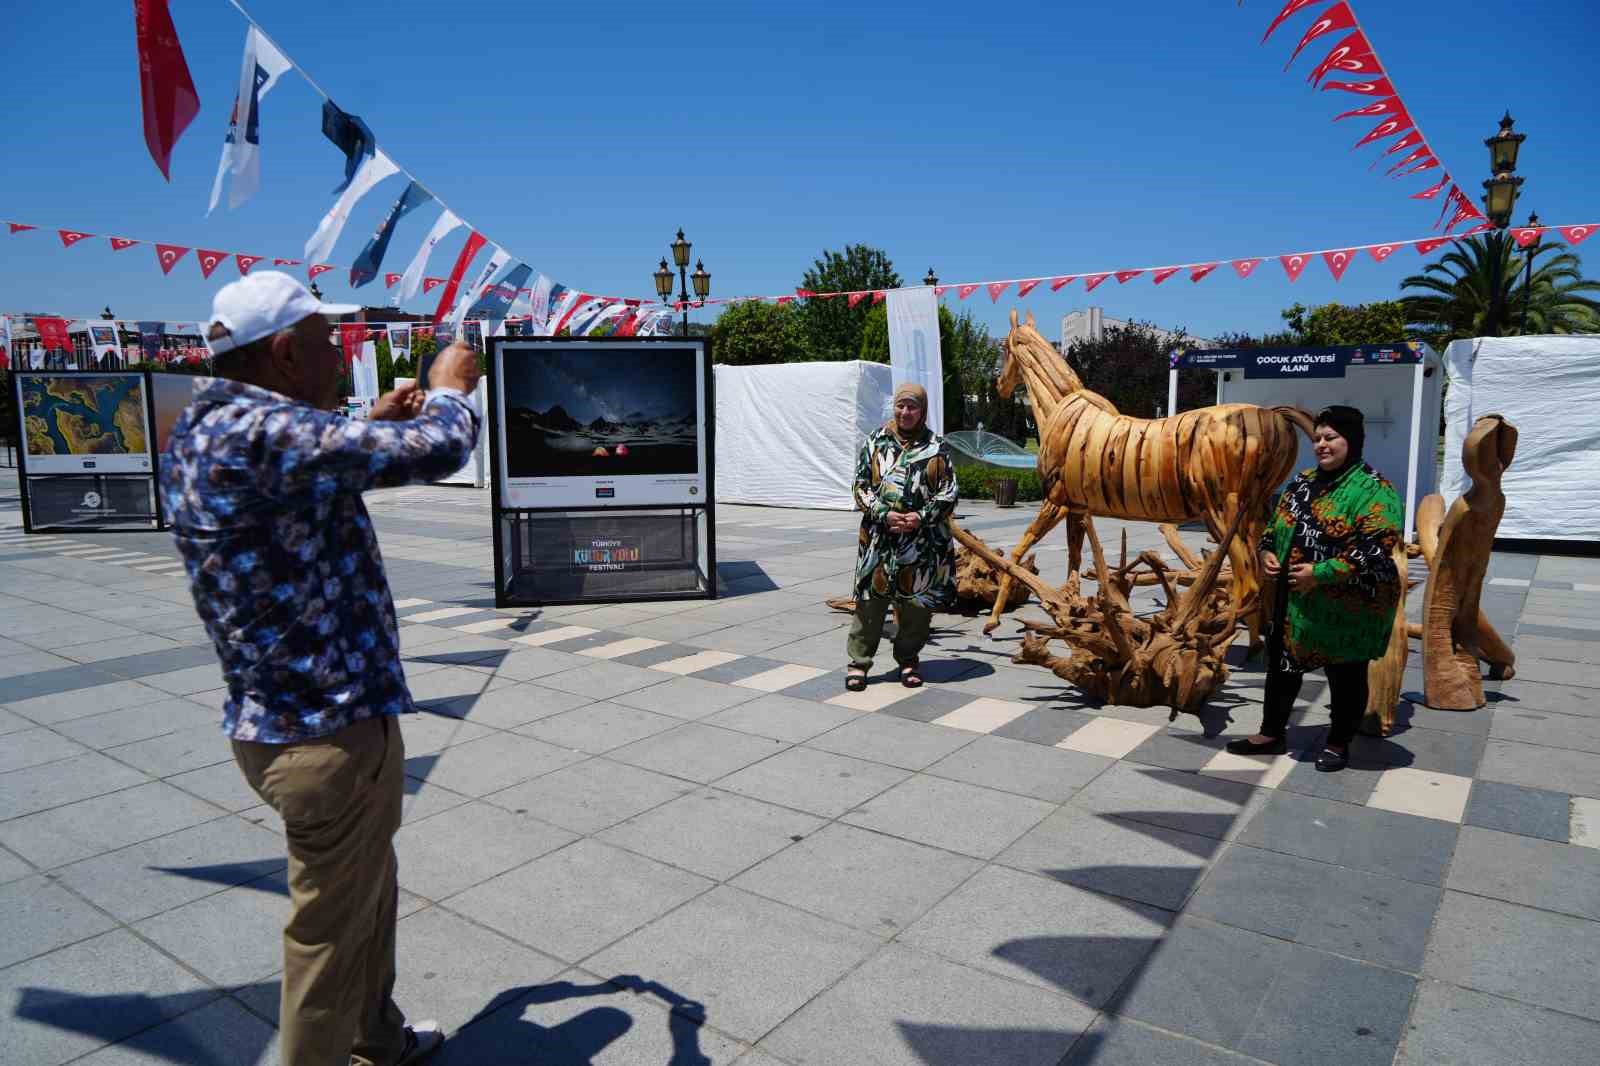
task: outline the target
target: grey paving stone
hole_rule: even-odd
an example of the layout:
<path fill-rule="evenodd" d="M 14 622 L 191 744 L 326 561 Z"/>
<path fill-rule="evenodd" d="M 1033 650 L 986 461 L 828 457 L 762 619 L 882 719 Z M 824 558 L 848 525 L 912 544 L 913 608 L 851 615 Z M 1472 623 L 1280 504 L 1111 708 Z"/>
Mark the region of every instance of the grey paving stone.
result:
<path fill-rule="evenodd" d="M 698 677 L 679 677 L 653 672 L 657 678 L 669 678 L 658 683 L 615 697 L 614 702 L 685 720 L 696 720 L 734 706 L 742 705 L 762 696 L 759 691 L 703 680 Z"/>
<path fill-rule="evenodd" d="M 232 750 L 227 736 L 212 721 L 207 723 L 109 749 L 105 753 L 113 758 L 136 767 L 155 777 L 164 777 L 219 763 L 233 761 Z"/>
<path fill-rule="evenodd" d="M 1085 811 L 1068 805 L 1056 811 L 995 858 L 997 863 L 1039 874 L 1072 885 L 1173 910 L 1180 910 L 1222 843 L 1215 839 Z"/>
<path fill-rule="evenodd" d="M 719 788 L 827 817 L 836 817 L 908 778 L 909 771 L 800 746 L 788 749 L 718 780 Z"/>
<path fill-rule="evenodd" d="M 594 833 L 691 791 L 695 786 L 682 780 L 605 759 L 590 759 L 484 797 L 485 802 L 584 834 Z"/>
<path fill-rule="evenodd" d="M 1094 1006 L 1102 1006 L 1159 942 L 1173 916 L 1167 912 L 1137 903 L 1114 900 L 1086 890 L 991 865 L 969 880 L 901 934 L 904 942 L 961 963 L 1075 997 Z"/>
<path fill-rule="evenodd" d="M 1207 739 L 1200 732 L 1181 730 L 1168 727 L 1148 738 L 1125 757 L 1129 762 L 1187 771 L 1197 771 L 1207 764 L 1222 748 L 1224 742 L 1221 738 Z"/>
<path fill-rule="evenodd" d="M 786 664 L 778 660 L 757 656 L 748 656 L 707 669 L 699 671 L 693 676 L 697 680 L 729 684 L 776 668 Z"/>
<path fill-rule="evenodd" d="M 542 686 L 586 696 L 592 699 L 615 699 L 642 689 L 661 684 L 669 676 L 660 672 L 611 662 L 599 661 L 590 665 L 543 677 L 539 681 Z"/>
<path fill-rule="evenodd" d="M 42 875 L 31 875 L 0 886 L 0 925 L 7 932 L 0 944 L 0 968 L 112 929 L 116 923 Z"/>
<path fill-rule="evenodd" d="M 1267 800 L 1261 810 L 1237 837 L 1240 843 L 1333 864 L 1433 885 L 1441 883 L 1455 845 L 1458 827 L 1445 822 L 1279 791 Z"/>
<path fill-rule="evenodd" d="M 7 1025 L 0 1026 L 0 1061 L 35 1066 L 55 1066 L 201 1006 L 221 995 L 184 968 L 126 930 L 116 930 L 0 971 L 0 1000 L 8 1005 Z"/>
<path fill-rule="evenodd" d="M 599 833 L 598 839 L 717 880 L 726 880 L 815 831 L 824 822 L 812 816 L 715 789 L 704 789 L 671 801 Z"/>
<path fill-rule="evenodd" d="M 1447 890 L 1428 945 L 1424 966 L 1424 976 L 1600 1022 L 1600 979 L 1592 962 L 1600 951 L 1600 923 Z"/>
<path fill-rule="evenodd" d="M 72 663 L 66 666 L 0 678 L 0 702 L 27 714 L 19 705 L 27 704 L 34 700 L 107 684 L 117 680 L 117 675 L 93 666 Z"/>
<path fill-rule="evenodd" d="M 1100 1015 L 1059 1066 L 1247 1066 L 1255 1062 L 1216 1047 L 1145 1025 L 1133 1020 L 1107 1015 Z"/>
<path fill-rule="evenodd" d="M 1506 706 L 1496 711 L 1490 733 L 1493 738 L 1588 752 L 1600 752 L 1600 717 L 1587 717 Z M 1596 693 L 1595 698 L 1600 702 L 1600 693 Z"/>
<path fill-rule="evenodd" d="M 710 726 L 697 722 L 686 722 L 666 732 L 633 743 L 609 753 L 610 758 L 646 769 L 707 784 L 787 748 L 783 742 Z"/>
<path fill-rule="evenodd" d="M 449 716 L 420 712 L 398 715 L 397 719 L 401 731 L 407 758 L 438 753 L 446 748 L 471 741 L 491 734 L 493 730 L 481 724 Z"/>
<path fill-rule="evenodd" d="M 6 884 L 30 875 L 34 872 L 34 867 L 19 856 L 4 848 L 0 848 L 0 884 Z"/>
<path fill-rule="evenodd" d="M 239 1066 L 267 1066 L 278 1061 L 278 1035 L 275 1029 L 230 998 L 221 998 L 135 1035 L 126 1041 L 104 1048 L 76 1061 L 84 1066 L 142 1066 L 168 1062 L 232 1064 Z"/>
<path fill-rule="evenodd" d="M 160 781 L 141 785 L 0 823 L 0 841 L 39 867 L 47 869 L 106 852 L 220 817 L 222 810 Z"/>
<path fill-rule="evenodd" d="M 701 877 L 586 838 L 475 887 L 450 900 L 451 910 L 565 961 L 577 961 L 703 892 L 713 884 Z M 664 980 L 655 970 L 599 964 L 608 972 L 648 973 Z"/>
<path fill-rule="evenodd" d="M 1336 773 L 1323 773 L 1315 770 L 1315 759 L 1322 749 L 1320 742 L 1311 748 L 1290 747 L 1296 764 L 1277 786 L 1280 791 L 1356 805 L 1364 805 L 1376 788 L 1383 765 L 1371 762 L 1361 763 L 1354 755 L 1346 770 Z"/>
<path fill-rule="evenodd" d="M 10 710 L 40 724 L 48 725 L 119 709 L 153 703 L 170 698 L 166 693 L 133 681 L 104 679 L 109 683 L 95 683 L 92 679 L 87 685 L 59 693 L 18 700 L 4 700 Z"/>
<path fill-rule="evenodd" d="M 173 674 L 209 666 L 213 668 L 211 683 L 188 691 L 195 691 L 217 687 L 220 683 L 220 669 L 217 665 L 216 653 L 208 638 L 201 634 L 199 643 L 183 643 L 176 647 L 155 651 L 149 651 L 101 660 L 95 664 L 97 669 L 127 678 L 139 678 L 161 676 L 169 679 L 169 684 L 180 682 Z M 202 669 L 189 676 L 203 680 L 208 676 Z M 164 630 L 159 634 L 170 639 L 176 639 L 176 632 Z M 175 689 L 166 688 L 178 695 L 186 694 Z M 187 688 L 188 682 L 184 681 L 177 687 Z M 193 620 L 192 609 L 189 618 Z M 156 683 L 157 688 L 165 687 Z"/>
<path fill-rule="evenodd" d="M 979 861 L 836 822 L 753 867 L 731 882 L 735 886 L 883 937 L 891 937 L 910 924 L 983 866 Z"/>
<path fill-rule="evenodd" d="M 1468 712 L 1430 709 L 1421 703 L 1422 695 L 1420 691 L 1402 691 L 1402 699 L 1396 711 L 1396 720 L 1399 724 L 1435 730 L 1481 736 L 1488 735 L 1496 706 L 1508 706 L 1504 703 L 1490 702 L 1487 707 Z"/>
<path fill-rule="evenodd" d="M 17 650 L 0 657 L 0 679 L 71 668 L 76 660 L 71 658 L 43 651 L 12 641 L 8 642 Z"/>
<path fill-rule="evenodd" d="M 1070 803 L 1081 809 L 1222 840 L 1237 830 L 1255 789 L 1246 784 L 1189 773 L 1120 762 L 1103 772 L 1074 796 Z"/>
<path fill-rule="evenodd" d="M 231 761 L 167 777 L 164 782 L 234 813 L 262 804 L 262 800 L 249 786 L 237 764 Z"/>
<path fill-rule="evenodd" d="M 1063 803 L 1116 761 L 1102 756 L 981 734 L 969 744 L 928 767 L 926 773 L 1022 795 L 1053 803 Z"/>
<path fill-rule="evenodd" d="M 1600 921 L 1600 850 L 1469 826 L 1463 827 L 1446 883 L 1447 888 Z"/>
<path fill-rule="evenodd" d="M 214 710 L 186 699 L 172 698 L 101 714 L 59 722 L 52 728 L 91 748 L 101 750 L 207 724 L 219 731 L 221 716 Z"/>
<path fill-rule="evenodd" d="M 876 714 L 867 714 L 811 740 L 808 747 L 912 770 L 923 769 L 973 741 L 977 735 L 969 732 Z"/>
<path fill-rule="evenodd" d="M 682 724 L 680 719 L 606 701 L 600 701 L 545 718 L 519 728 L 516 732 L 562 747 L 598 755 Z"/>
<path fill-rule="evenodd" d="M 431 900 L 443 899 L 572 842 L 577 835 L 527 815 L 520 815 L 482 802 L 456 805 L 438 814 L 403 825 L 395 835 L 394 845 L 399 861 L 399 881 L 405 889 Z"/>
<path fill-rule="evenodd" d="M 995 730 L 993 736 L 1049 746 L 1056 744 L 1092 721 L 1094 716 L 1062 707 L 1043 706 L 1031 711 Z"/>
<path fill-rule="evenodd" d="M 7 736 L 18 732 L 35 728 L 36 723 L 32 721 L 3 708 L 0 708 L 0 736 Z"/>
<path fill-rule="evenodd" d="M 213 653 L 210 662 L 164 673 L 139 674 L 141 683 L 168 693 L 179 696 L 216 688 L 224 684 L 220 668 Z M 97 666 L 103 670 L 110 669 L 105 662 Z M 189 653 L 190 648 L 176 650 Z M 200 651 L 209 649 L 194 649 Z"/>
<path fill-rule="evenodd" d="M 1474 776 L 1481 761 L 1484 745 L 1483 737 L 1459 732 L 1413 727 L 1386 738 L 1359 737 L 1352 747 L 1352 765 L 1408 767 L 1419 770 L 1469 777 Z"/>
<path fill-rule="evenodd" d="M 709 715 L 704 720 L 707 724 L 754 734 L 792 743 L 802 742 L 856 718 L 860 712 L 781 694 L 763 694 L 757 698 Z"/>
<path fill-rule="evenodd" d="M 0 810 L 12 817 L 18 817 L 141 784 L 151 780 L 146 774 L 97 753 L 86 753 L 60 762 L 14 771 L 0 776 Z"/>
<path fill-rule="evenodd" d="M 396 1002 L 410 1019 L 433 1018 L 452 1034 L 500 997 L 520 987 L 544 984 L 562 971 L 563 964 L 438 907 L 428 907 L 401 920 L 396 929 Z"/>
<path fill-rule="evenodd" d="M 600 972 L 648 975 L 671 989 L 693 989 L 717 1028 L 746 1041 L 758 1038 L 857 965 L 882 943 L 878 938 L 723 885 L 681 907 L 597 954 L 586 967 Z"/>
<path fill-rule="evenodd" d="M 277 834 L 235 817 L 226 817 L 60 868 L 55 875 L 61 882 L 125 922 L 139 920 L 238 884 L 276 873 L 285 867 L 283 839 Z"/>
<path fill-rule="evenodd" d="M 1490 781 L 1474 781 L 1463 824 L 1563 842 L 1568 841 L 1571 797 L 1566 794 Z"/>
<path fill-rule="evenodd" d="M 760 1047 L 800 1062 L 872 1063 L 876 1066 L 923 1066 L 929 1064 L 1005 1063 L 1009 1066 L 1054 1066 L 1095 1017 L 1092 1011 L 1063 997 L 1032 989 L 903 947 L 890 945 L 810 1003 L 761 1041 Z"/>
<path fill-rule="evenodd" d="M 1487 743 L 1479 778 L 1600 799 L 1600 754 L 1560 749 L 1492 739 Z"/>
<path fill-rule="evenodd" d="M 267 979 L 283 968 L 282 928 L 291 911 L 285 874 L 278 873 L 191 902 L 135 924 L 135 930 L 213 982 L 226 987 Z"/>
<path fill-rule="evenodd" d="M 48 728 L 38 727 L 7 735 L 0 745 L 0 773 L 58 762 L 88 752 L 88 748 L 71 740 Z"/>
<path fill-rule="evenodd" d="M 1395 1062 L 1397 1066 L 1502 1066 L 1515 1062 L 1559 1064 L 1582 1062 L 1593 1057 L 1600 1042 L 1600 1023 L 1534 1007 L 1437 981 L 1424 981 L 1418 991 L 1410 1025 Z"/>
<path fill-rule="evenodd" d="M 407 776 L 439 784 L 452 791 L 474 796 L 483 796 L 585 759 L 583 754 L 512 733 L 494 733 L 465 743 L 446 748 L 435 756 L 427 756 L 420 760 L 407 756 Z"/>
<path fill-rule="evenodd" d="M 916 775 L 841 816 L 842 820 L 855 825 L 980 858 L 991 858 L 1054 811 L 1054 804 L 945 779 Z"/>
<path fill-rule="evenodd" d="M 1420 971 L 1426 938 L 1443 891 L 1435 887 L 1236 844 L 1223 854 L 1185 910 L 1190 914 L 1410 973 Z"/>
<path fill-rule="evenodd" d="M 1140 973 L 1119 996 L 1113 1008 L 1121 1014 L 1284 1066 L 1389 1064 L 1404 1027 L 1414 982 L 1411 977 L 1242 930 L 1189 917 L 1181 918 Z"/>
<path fill-rule="evenodd" d="M 1546 711 L 1590 717 L 1600 716 L 1600 703 L 1589 689 L 1572 686 L 1548 683 L 1540 680 L 1521 677 L 1500 685 L 1500 699 L 1489 704 L 1496 711 L 1509 708 L 1532 711 Z"/>
<path fill-rule="evenodd" d="M 552 650 L 546 647 L 531 647 L 515 645 L 518 650 L 511 651 L 493 664 L 493 676 L 514 681 L 529 681 L 586 665 L 592 661 L 583 657 Z"/>

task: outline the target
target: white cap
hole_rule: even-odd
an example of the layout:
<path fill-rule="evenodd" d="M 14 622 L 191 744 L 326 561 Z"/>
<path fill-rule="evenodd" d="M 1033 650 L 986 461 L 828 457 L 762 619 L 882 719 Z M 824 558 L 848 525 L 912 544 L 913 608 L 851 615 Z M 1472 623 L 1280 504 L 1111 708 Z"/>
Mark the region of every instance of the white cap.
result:
<path fill-rule="evenodd" d="M 206 343 L 214 355 L 236 349 L 293 326 L 311 315 L 319 313 L 332 316 L 353 313 L 361 310 L 360 305 L 322 303 L 296 279 L 282 272 L 267 271 L 248 275 L 222 287 L 214 297 L 212 312 L 205 332 L 209 335 L 211 326 L 220 325 L 228 330 L 227 334 L 213 339 L 207 336 Z"/>

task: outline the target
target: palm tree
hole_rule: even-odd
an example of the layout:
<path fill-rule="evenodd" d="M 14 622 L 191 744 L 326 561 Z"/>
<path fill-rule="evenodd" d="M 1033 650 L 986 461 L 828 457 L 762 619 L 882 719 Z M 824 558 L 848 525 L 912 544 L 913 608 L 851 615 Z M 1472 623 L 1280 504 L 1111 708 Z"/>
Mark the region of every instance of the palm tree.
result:
<path fill-rule="evenodd" d="M 1526 332 L 1544 334 L 1600 332 L 1600 302 L 1583 294 L 1600 292 L 1600 281 L 1583 279 L 1579 257 L 1562 241 L 1544 241 L 1528 249 L 1518 249 L 1508 233 L 1499 231 L 1458 241 L 1450 252 L 1400 283 L 1402 289 L 1415 291 L 1402 296 L 1408 322 L 1423 327 L 1444 342 L 1465 337 L 1522 334 L 1523 309 L 1526 304 Z M 1532 259 L 1531 280 L 1525 281 L 1525 265 Z"/>

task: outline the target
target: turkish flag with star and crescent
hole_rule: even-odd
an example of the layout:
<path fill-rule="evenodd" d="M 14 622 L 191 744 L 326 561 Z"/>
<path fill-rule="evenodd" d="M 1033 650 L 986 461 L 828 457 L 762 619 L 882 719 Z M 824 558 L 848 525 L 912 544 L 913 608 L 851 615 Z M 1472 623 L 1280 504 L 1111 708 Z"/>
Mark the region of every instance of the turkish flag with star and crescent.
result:
<path fill-rule="evenodd" d="M 216 268 L 228 255 L 227 251 L 217 250 L 197 249 L 196 253 L 201 273 L 204 278 L 209 278 Z"/>
<path fill-rule="evenodd" d="M 422 285 L 422 293 L 426 294 L 435 288 L 445 283 L 447 279 L 442 277 L 424 277 Z"/>
<path fill-rule="evenodd" d="M 1453 238 L 1437 238 L 1420 240 L 1413 242 L 1419 254 L 1423 256 L 1427 256 L 1442 246 L 1453 242 Z"/>
<path fill-rule="evenodd" d="M 1357 29 L 1337 43 L 1306 79 L 1312 84 L 1318 84 L 1324 76 L 1335 70 L 1345 73 L 1366 73 L 1381 74 L 1383 71 L 1363 33 Z"/>
<path fill-rule="evenodd" d="M 1317 38 L 1338 30 L 1355 28 L 1357 24 L 1355 17 L 1347 2 L 1342 1 L 1325 10 L 1308 28 L 1295 48 L 1289 60 L 1283 65 L 1286 72 L 1304 48 Z"/>
<path fill-rule="evenodd" d="M 1280 260 L 1291 282 L 1297 281 L 1308 263 L 1307 254 L 1298 254 L 1279 256 Z"/>
<path fill-rule="evenodd" d="M 1030 279 L 1018 282 L 1018 292 L 1017 294 L 1019 298 L 1025 297 L 1045 279 Z"/>
<path fill-rule="evenodd" d="M 22 232 L 38 228 L 31 225 L 13 222 L 8 222 L 9 231 L 12 235 Z"/>
<path fill-rule="evenodd" d="M 1190 277 L 1191 282 L 1197 282 L 1203 279 L 1216 269 L 1221 263 L 1213 262 L 1214 263 L 1201 264 L 1196 266 L 1191 270 Z"/>
<path fill-rule="evenodd" d="M 963 300 L 968 297 L 980 287 L 976 282 L 972 284 L 962 284 L 957 287 L 958 298 Z"/>
<path fill-rule="evenodd" d="M 247 275 L 252 267 L 257 263 L 261 261 L 263 257 L 240 253 L 235 255 L 236 263 L 241 276 Z"/>
<path fill-rule="evenodd" d="M 71 248 L 75 243 L 94 235 L 79 231 L 62 229 L 63 230 L 57 230 L 64 247 Z"/>
<path fill-rule="evenodd" d="M 1369 253 L 1374 260 L 1381 263 L 1396 251 L 1400 245 L 1396 244 L 1382 244 L 1369 247 L 1368 249 Z"/>
<path fill-rule="evenodd" d="M 403 273 L 385 273 L 385 280 L 386 288 L 391 288 L 403 278 Z"/>
<path fill-rule="evenodd" d="M 999 297 L 1011 283 L 1007 282 L 993 282 L 988 285 L 988 289 L 992 302 L 997 303 Z"/>
<path fill-rule="evenodd" d="M 1400 113 L 1404 109 L 1397 96 L 1390 96 L 1359 108 L 1347 111 L 1335 116 L 1332 121 L 1339 121 L 1347 118 L 1368 116 L 1375 117 Z"/>
<path fill-rule="evenodd" d="M 170 273 L 173 267 L 190 249 L 186 246 L 179 246 L 157 242 L 155 246 L 158 254 L 158 259 L 165 275 Z"/>
<path fill-rule="evenodd" d="M 1085 291 L 1090 292 L 1104 281 L 1112 275 L 1105 273 L 1101 273 L 1088 276 L 1085 279 Z"/>
<path fill-rule="evenodd" d="M 1248 278 L 1253 271 L 1263 260 L 1259 258 L 1233 260 L 1231 264 L 1241 278 Z"/>
<path fill-rule="evenodd" d="M 302 260 L 283 258 L 274 258 L 273 263 L 276 266 L 296 266 L 301 265 Z"/>
<path fill-rule="evenodd" d="M 1164 267 L 1153 272 L 1153 284 L 1159 285 L 1173 275 L 1181 268 L 1177 267 Z"/>
<path fill-rule="evenodd" d="M 1078 277 L 1074 276 L 1061 276 L 1052 279 L 1050 287 L 1052 292 L 1056 292 L 1073 281 Z"/>
<path fill-rule="evenodd" d="M 308 267 L 308 279 L 313 280 L 321 274 L 335 269 L 334 264 L 313 264 Z"/>
<path fill-rule="evenodd" d="M 1394 95 L 1394 88 L 1387 77 L 1361 82 L 1348 82 L 1332 81 L 1324 83 L 1321 87 L 1322 91 L 1339 90 L 1367 96 L 1385 96 Z"/>
<path fill-rule="evenodd" d="M 1574 226 L 1560 227 L 1559 231 L 1566 240 L 1574 245 L 1579 244 L 1594 232 L 1596 227 L 1592 224 L 1584 224 Z"/>
<path fill-rule="evenodd" d="M 1349 249 L 1328 251 L 1323 253 L 1323 258 L 1335 280 L 1341 280 L 1343 274 L 1348 267 L 1356 249 Z"/>
<path fill-rule="evenodd" d="M 1115 272 L 1115 276 L 1120 284 L 1124 284 L 1128 281 L 1144 273 L 1144 269 L 1134 269 Z"/>
<path fill-rule="evenodd" d="M 108 237 L 111 246 L 114 251 L 119 251 L 135 245 L 141 242 L 136 240 L 111 236 L 113 237 Z"/>
<path fill-rule="evenodd" d="M 1352 146 L 1352 151 L 1374 141 L 1395 135 L 1411 129 L 1413 125 L 1407 113 L 1403 110 L 1379 124 Z M 1417 137 L 1420 141 L 1420 132 Z M 1398 151 L 1403 149 L 1393 149 Z"/>
<path fill-rule="evenodd" d="M 1320 0 L 1287 0 L 1285 5 L 1271 23 L 1264 34 L 1261 43 L 1265 43 L 1275 31 L 1286 20 L 1305 8 Z"/>

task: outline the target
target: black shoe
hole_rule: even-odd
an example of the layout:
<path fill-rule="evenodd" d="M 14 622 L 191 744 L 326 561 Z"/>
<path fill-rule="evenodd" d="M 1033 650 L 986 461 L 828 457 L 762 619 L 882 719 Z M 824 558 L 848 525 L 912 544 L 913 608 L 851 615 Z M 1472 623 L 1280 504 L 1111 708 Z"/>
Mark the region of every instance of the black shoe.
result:
<path fill-rule="evenodd" d="M 1315 764 L 1316 769 L 1321 772 L 1336 772 L 1345 769 L 1349 760 L 1348 751 L 1341 753 L 1326 747 L 1317 758 Z"/>
<path fill-rule="evenodd" d="M 1228 752 L 1238 755 L 1256 755 L 1265 754 L 1280 755 L 1286 753 L 1286 742 L 1284 738 L 1274 738 L 1264 743 L 1255 743 L 1250 738 L 1246 737 L 1231 741 L 1225 746 Z"/>

